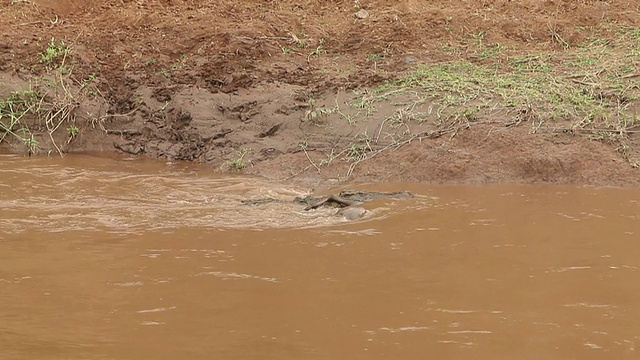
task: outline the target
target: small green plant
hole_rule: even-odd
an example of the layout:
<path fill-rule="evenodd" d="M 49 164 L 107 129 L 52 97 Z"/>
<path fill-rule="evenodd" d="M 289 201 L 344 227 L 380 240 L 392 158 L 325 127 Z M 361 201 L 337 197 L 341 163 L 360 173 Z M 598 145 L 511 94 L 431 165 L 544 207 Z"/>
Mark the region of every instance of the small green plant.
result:
<path fill-rule="evenodd" d="M 147 59 L 144 63 L 145 66 L 153 65 L 153 64 L 157 63 L 158 59 L 156 57 L 152 57 L 152 58 Z"/>
<path fill-rule="evenodd" d="M 238 172 L 243 170 L 246 166 L 246 164 L 244 158 L 249 151 L 250 153 L 251 149 L 249 148 L 242 148 L 241 150 L 237 151 L 236 152 L 238 157 L 235 159 L 227 161 L 226 164 L 229 168 L 233 169 Z"/>
<path fill-rule="evenodd" d="M 37 154 L 40 150 L 41 149 L 39 141 L 35 138 L 34 134 L 31 132 L 26 128 L 22 128 L 21 130 L 23 134 L 21 139 L 22 143 L 27 147 L 28 154 L 29 156 Z"/>
<path fill-rule="evenodd" d="M 520 56 L 515 56 L 508 61 L 510 67 L 514 69 L 519 72 L 540 73 L 548 73 L 552 71 L 552 67 L 549 61 L 552 58 L 548 55 L 542 54 L 535 55 L 534 53 L 530 55 Z"/>
<path fill-rule="evenodd" d="M 68 134 L 69 135 L 67 140 L 66 143 L 69 144 L 80 134 L 80 130 L 79 129 L 75 124 L 72 124 L 66 129 Z"/>
<path fill-rule="evenodd" d="M 92 88 L 86 91 L 90 95 L 96 95 L 97 93 L 94 86 L 92 86 L 92 82 L 96 79 L 96 75 L 94 74 L 89 74 L 86 79 L 83 79 L 80 83 L 82 89 L 85 89 L 90 87 Z"/>
<path fill-rule="evenodd" d="M 307 36 L 303 29 L 296 34 L 292 32 L 288 34 L 291 38 L 290 43 L 293 43 L 295 48 L 298 49 L 303 49 L 308 47 L 308 42 L 304 39 L 308 37 Z"/>
<path fill-rule="evenodd" d="M 320 107 L 316 107 L 314 99 L 308 99 L 308 109 L 305 114 L 301 120 L 303 122 L 309 121 L 310 123 L 317 124 L 320 119 L 325 117 L 337 111 L 337 109 L 335 108 Z"/>
<path fill-rule="evenodd" d="M 69 125 L 71 126 L 67 127 L 67 131 L 69 135 L 71 138 L 75 138 L 80 132 L 79 128 L 78 127 L 74 125 Z"/>
<path fill-rule="evenodd" d="M 345 120 L 346 120 L 348 124 L 353 126 L 354 125 L 356 124 L 356 120 L 354 115 L 352 114 L 350 114 L 340 113 L 340 117 Z"/>
<path fill-rule="evenodd" d="M 327 53 L 327 52 L 324 48 L 325 39 L 323 38 L 321 38 L 318 45 L 309 55 L 309 56 L 322 55 Z"/>
<path fill-rule="evenodd" d="M 379 61 L 383 59 L 383 56 L 380 54 L 376 53 L 372 53 L 372 54 L 367 55 L 366 60 L 370 62 L 374 62 Z"/>
<path fill-rule="evenodd" d="M 503 50 L 504 46 L 499 43 L 490 44 L 486 45 L 484 43 L 480 45 L 479 50 L 478 58 L 481 60 L 487 60 L 485 59 L 495 58 L 499 56 Z"/>
<path fill-rule="evenodd" d="M 0 100 L 0 144 L 4 139 L 8 135 L 16 139 L 27 147 L 29 155 L 37 153 L 40 149 L 40 145 L 35 136 L 23 122 L 22 119 L 29 113 L 35 112 L 39 103 L 39 97 L 33 89 L 13 92 L 10 96 L 5 99 Z"/>
<path fill-rule="evenodd" d="M 281 48 L 281 52 L 286 55 L 290 54 L 292 53 L 292 49 L 288 47 L 282 46 Z"/>
<path fill-rule="evenodd" d="M 70 53 L 70 48 L 62 41 L 57 42 L 55 38 L 52 37 L 47 47 L 40 55 L 40 62 L 52 67 L 56 67 L 63 66 L 64 60 Z"/>
<path fill-rule="evenodd" d="M 174 70 L 181 70 L 188 69 L 189 67 L 187 63 L 188 57 L 185 55 L 183 55 L 178 59 L 171 65 L 171 69 Z"/>
<path fill-rule="evenodd" d="M 345 161 L 357 163 L 367 158 L 367 154 L 373 151 L 371 145 L 373 140 L 366 130 L 364 133 L 355 136 L 356 142 L 346 149 L 346 155 L 344 159 Z"/>
<path fill-rule="evenodd" d="M 569 64 L 578 68 L 583 69 L 587 69 L 592 67 L 597 64 L 598 64 L 599 60 L 588 56 L 589 55 L 582 55 L 584 56 L 579 56 L 575 59 L 569 62 Z"/>
<path fill-rule="evenodd" d="M 371 151 L 370 145 L 366 144 L 352 144 L 347 150 L 345 160 L 349 162 L 355 162 L 364 160 L 367 156 L 367 153 Z"/>

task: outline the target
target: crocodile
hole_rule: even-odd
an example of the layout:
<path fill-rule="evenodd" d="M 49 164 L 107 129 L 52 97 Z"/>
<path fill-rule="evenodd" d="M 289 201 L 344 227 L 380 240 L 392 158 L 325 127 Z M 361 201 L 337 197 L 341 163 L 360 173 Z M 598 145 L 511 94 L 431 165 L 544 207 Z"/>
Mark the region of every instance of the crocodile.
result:
<path fill-rule="evenodd" d="M 365 215 L 367 211 L 361 207 L 365 202 L 373 199 L 384 198 L 393 198 L 402 199 L 413 198 L 413 194 L 407 191 L 391 192 L 372 192 L 356 190 L 343 190 L 337 195 L 332 194 L 324 197 L 316 197 L 312 195 L 308 195 L 303 197 L 296 197 L 292 202 L 307 206 L 303 209 L 307 211 L 323 207 L 328 207 L 341 208 L 336 214 L 351 220 L 359 218 Z M 243 205 L 252 205 L 254 206 L 277 202 L 282 202 L 284 201 L 272 198 L 263 198 L 259 199 L 242 200 Z"/>

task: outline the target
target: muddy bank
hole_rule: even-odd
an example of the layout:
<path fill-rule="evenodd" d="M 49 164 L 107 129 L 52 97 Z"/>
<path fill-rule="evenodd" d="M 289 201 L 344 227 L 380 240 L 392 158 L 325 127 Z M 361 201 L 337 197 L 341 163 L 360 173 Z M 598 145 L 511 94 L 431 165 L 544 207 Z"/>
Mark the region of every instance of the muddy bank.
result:
<path fill-rule="evenodd" d="M 411 181 L 435 183 L 567 183 L 626 186 L 640 186 L 637 113 L 640 109 L 637 69 L 640 59 L 639 13 L 632 0 L 603 3 L 545 2 L 432 2 L 420 5 L 405 0 L 392 5 L 377 1 L 335 2 L 329 4 L 280 2 L 276 5 L 259 5 L 242 2 L 99 2 L 95 1 L 1 2 L 0 110 L 2 125 L 0 147 L 27 155 L 56 156 L 70 152 L 105 151 L 177 161 L 192 161 L 210 164 L 212 171 L 254 174 L 273 179 L 298 181 L 310 185 L 361 182 Z"/>

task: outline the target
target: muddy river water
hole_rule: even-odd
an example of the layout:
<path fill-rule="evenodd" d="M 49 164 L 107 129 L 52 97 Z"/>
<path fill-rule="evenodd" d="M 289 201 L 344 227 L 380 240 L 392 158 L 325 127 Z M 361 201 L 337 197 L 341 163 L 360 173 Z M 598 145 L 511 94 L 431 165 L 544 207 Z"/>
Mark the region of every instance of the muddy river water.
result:
<path fill-rule="evenodd" d="M 361 220 L 350 222 L 333 214 L 334 210 L 303 211 L 301 206 L 288 201 L 309 190 L 246 177 L 218 177 L 205 166 L 174 164 L 137 159 L 116 159 L 86 156 L 35 159 L 0 154 L 0 359 L 551 359 L 640 359 L 640 190 L 567 186 L 433 186 L 410 184 L 362 185 L 358 189 L 385 191 L 407 190 L 417 195 L 411 199 L 379 199 L 364 205 L 370 212 Z M 270 197 L 284 201 L 254 206 L 241 205 L 241 200 Z"/>

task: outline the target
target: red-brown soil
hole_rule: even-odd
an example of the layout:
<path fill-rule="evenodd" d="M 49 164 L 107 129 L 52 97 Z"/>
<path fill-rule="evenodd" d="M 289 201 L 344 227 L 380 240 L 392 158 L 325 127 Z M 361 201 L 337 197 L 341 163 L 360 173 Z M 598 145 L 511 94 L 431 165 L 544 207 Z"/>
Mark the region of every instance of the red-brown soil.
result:
<path fill-rule="evenodd" d="M 280 1 L 128 0 L 0 0 L 0 95 L 29 86 L 37 76 L 50 76 L 38 57 L 51 39 L 62 40 L 72 49 L 72 77 L 77 80 L 90 79 L 97 90 L 78 101 L 73 120 L 80 132 L 70 140 L 66 134 L 56 135 L 63 151 L 114 151 L 166 159 L 208 162 L 215 171 L 240 171 L 276 179 L 290 179 L 312 183 L 327 181 L 414 181 L 444 183 L 540 182 L 606 185 L 640 185 L 639 171 L 624 153 L 611 144 L 568 133 L 531 132 L 531 126 L 501 126 L 488 119 L 444 133 L 426 133 L 416 123 L 403 128 L 386 128 L 384 121 L 395 111 L 393 101 L 381 102 L 375 113 L 358 119 L 359 112 L 347 106 L 373 87 L 412 71 L 417 64 L 464 60 L 483 63 L 465 41 L 467 34 L 481 34 L 487 43 L 497 43 L 523 54 L 540 50 L 558 49 L 584 41 L 600 23 L 640 26 L 640 11 L 636 0 L 565 0 L 393 1 L 371 0 Z M 369 146 L 369 156 L 358 157 L 356 144 Z M 53 149 L 41 132 L 42 150 Z M 335 106 L 340 111 L 325 115 L 321 110 Z M 635 133 L 630 133 L 629 144 L 636 144 Z M 12 144 L 12 150 L 21 151 L 20 144 Z M 461 49 L 452 54 L 446 47 Z"/>

